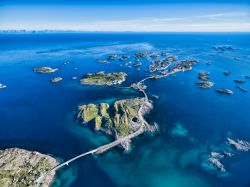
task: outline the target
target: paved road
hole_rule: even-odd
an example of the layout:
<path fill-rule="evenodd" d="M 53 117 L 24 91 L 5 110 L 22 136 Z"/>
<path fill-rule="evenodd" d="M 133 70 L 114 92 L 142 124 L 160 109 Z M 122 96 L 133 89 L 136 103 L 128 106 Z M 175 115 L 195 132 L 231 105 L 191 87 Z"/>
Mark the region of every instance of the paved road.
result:
<path fill-rule="evenodd" d="M 71 159 L 60 164 L 51 170 L 51 172 L 53 172 L 65 166 L 70 164 L 72 162 L 78 159 L 86 156 L 92 154 L 100 154 L 107 151 L 108 150 L 130 139 L 132 139 L 141 134 L 144 132 L 144 124 L 138 129 L 138 130 L 133 133 L 128 135 L 128 136 L 120 138 L 112 142 L 101 146 L 97 148 L 84 153 L 77 156 Z M 144 123 L 144 119 L 141 121 Z"/>
<path fill-rule="evenodd" d="M 124 137 L 118 139 L 112 142 L 101 146 L 97 148 L 84 153 L 77 156 L 60 164 L 52 169 L 46 173 L 45 173 L 38 178 L 36 182 L 37 184 L 37 186 L 35 187 L 39 187 L 44 178 L 49 175 L 55 172 L 59 169 L 67 165 L 76 160 L 91 154 L 100 154 L 107 151 L 112 148 L 128 140 L 132 139 L 136 137 L 144 132 L 144 127 L 148 125 L 148 124 L 144 119 L 142 115 L 142 112 L 144 105 L 142 105 L 139 110 L 138 112 L 138 116 L 140 121 L 142 124 L 138 130 Z M 148 101 L 148 98 L 145 92 L 143 91 L 141 92 L 143 92 L 145 96 L 145 100 Z"/>
<path fill-rule="evenodd" d="M 148 97 L 146 93 L 143 89 L 140 89 L 138 90 L 144 94 L 145 102 L 140 108 L 138 112 L 139 121 L 140 121 L 142 125 L 141 126 L 138 130 L 124 137 L 118 139 L 112 142 L 101 146 L 97 148 L 81 154 L 75 157 L 60 164 L 52 169 L 46 173 L 45 173 L 38 178 L 36 182 L 37 183 L 36 187 L 39 187 L 44 178 L 49 175 L 55 172 L 59 169 L 70 164 L 72 162 L 83 157 L 87 156 L 91 154 L 100 154 L 107 151 L 112 148 L 126 141 L 134 138 L 143 133 L 146 126 L 146 129 L 149 125 L 145 120 L 142 115 L 142 111 L 145 106 L 144 105 L 149 102 Z M 153 77 L 148 77 L 138 82 L 139 83 L 143 82 L 148 79 L 150 79 Z"/>

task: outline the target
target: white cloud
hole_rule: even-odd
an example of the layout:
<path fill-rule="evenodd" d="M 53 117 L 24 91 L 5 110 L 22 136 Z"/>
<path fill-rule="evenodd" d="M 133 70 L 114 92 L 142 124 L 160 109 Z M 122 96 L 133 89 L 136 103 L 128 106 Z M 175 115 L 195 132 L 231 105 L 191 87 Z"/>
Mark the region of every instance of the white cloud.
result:
<path fill-rule="evenodd" d="M 215 31 L 221 32 L 228 31 L 239 31 L 243 32 L 250 31 L 250 27 L 249 14 L 242 12 L 235 12 L 231 13 L 227 13 L 211 14 L 196 16 L 186 17 L 164 18 L 158 18 L 136 19 L 132 20 L 112 21 L 101 21 L 89 23 L 78 26 L 74 28 L 78 30 L 95 31 L 143 31 L 148 32 L 153 31 L 158 32 L 156 31 L 165 32 L 180 32 L 184 31 L 191 32 L 200 31 L 198 32 Z"/>
<path fill-rule="evenodd" d="M 157 32 L 192 32 L 213 31 L 218 32 L 223 31 L 229 31 L 250 32 L 249 22 L 250 23 L 250 10 L 248 6 L 238 6 L 220 5 L 215 5 L 184 5 L 162 6 L 154 6 L 146 7 L 142 6 L 134 7 L 101 7 L 97 8 L 89 7 L 56 7 L 44 8 L 44 14 L 40 9 L 40 7 L 30 7 L 23 10 L 21 6 L 15 9 L 12 8 L 0 10 L 0 29 L 16 29 L 39 30 L 49 29 L 50 30 L 68 30 L 91 31 L 114 31 Z"/>

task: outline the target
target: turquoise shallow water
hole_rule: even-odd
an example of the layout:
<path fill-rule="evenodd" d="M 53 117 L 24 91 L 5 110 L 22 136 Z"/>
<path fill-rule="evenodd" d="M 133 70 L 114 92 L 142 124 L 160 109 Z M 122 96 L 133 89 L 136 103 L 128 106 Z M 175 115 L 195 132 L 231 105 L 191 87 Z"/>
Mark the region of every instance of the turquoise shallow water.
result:
<path fill-rule="evenodd" d="M 111 54 L 133 54 L 139 51 L 165 51 L 177 56 L 181 59 L 196 59 L 200 62 L 193 67 L 192 71 L 178 73 L 174 76 L 158 80 L 150 80 L 146 82 L 150 98 L 154 103 L 154 108 L 147 118 L 150 122 L 157 122 L 161 131 L 153 136 L 144 134 L 133 141 L 133 149 L 131 153 L 124 155 L 120 149 L 115 149 L 101 156 L 87 157 L 79 160 L 58 172 L 54 186 L 76 186 L 145 187 L 198 187 L 231 186 L 248 187 L 250 183 L 250 158 L 249 153 L 236 152 L 234 157 L 222 161 L 229 174 L 221 176 L 216 172 L 211 173 L 205 170 L 201 166 L 203 158 L 212 151 L 220 151 L 225 147 L 227 137 L 250 141 L 250 94 L 236 89 L 234 79 L 244 79 L 243 87 L 250 90 L 250 80 L 246 79 L 242 75 L 250 75 L 250 34 L 143 34 L 111 33 L 101 34 L 91 33 L 81 34 L 35 34 L 13 35 L 0 35 L 0 83 L 6 84 L 7 88 L 0 90 L 0 148 L 18 147 L 50 154 L 65 160 L 90 149 L 110 141 L 107 137 L 91 131 L 77 123 L 74 117 L 75 110 L 79 104 L 94 102 L 112 102 L 117 99 L 141 96 L 141 94 L 127 89 L 119 89 L 103 87 L 81 86 L 78 80 L 71 80 L 72 76 L 81 76 L 86 73 L 104 70 L 105 72 L 124 71 L 128 74 L 128 78 L 124 86 L 141 79 L 149 74 L 143 70 L 149 65 L 145 62 L 140 70 L 127 67 L 123 63 L 116 61 L 109 64 L 97 64 L 96 59 L 102 59 Z M 201 71 L 209 71 L 211 80 L 216 83 L 212 89 L 199 89 L 194 83 L 198 81 L 197 75 Z M 56 67 L 60 70 L 52 75 L 35 74 L 32 69 L 39 66 L 46 66 Z M 233 96 L 221 95 L 215 92 L 215 88 L 228 88 L 234 91 Z M 219 45 L 231 45 L 233 50 L 218 53 L 213 47 Z M 53 86 L 49 81 L 53 76 L 63 76 L 63 82 Z M 232 72 L 228 78 L 222 74 L 227 69 Z M 65 60 L 72 63 L 64 65 Z M 212 65 L 205 65 L 209 60 Z M 159 96 L 156 100 L 152 94 Z"/>

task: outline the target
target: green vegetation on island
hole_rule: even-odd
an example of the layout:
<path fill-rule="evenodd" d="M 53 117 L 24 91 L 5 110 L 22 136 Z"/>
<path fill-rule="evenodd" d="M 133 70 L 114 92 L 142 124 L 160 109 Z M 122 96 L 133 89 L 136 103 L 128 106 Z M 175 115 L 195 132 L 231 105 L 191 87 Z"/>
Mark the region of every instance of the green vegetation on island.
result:
<path fill-rule="evenodd" d="M 94 85 L 105 85 L 109 86 L 113 85 L 120 84 L 126 80 L 126 78 L 127 74 L 123 72 L 116 72 L 104 74 L 106 73 L 102 71 L 103 72 L 100 72 L 93 74 L 90 73 L 83 76 L 84 77 L 80 80 L 81 82 L 81 84 Z"/>
<path fill-rule="evenodd" d="M 129 134 L 134 132 L 140 128 L 143 122 L 140 120 L 139 113 L 140 108 L 143 106 L 144 110 L 143 113 L 148 112 L 151 107 L 151 104 L 147 102 L 144 98 L 134 98 L 132 99 L 125 99 L 116 101 L 111 105 L 107 104 L 107 103 L 83 105 L 78 107 L 78 113 L 77 118 L 84 123 L 88 123 L 92 124 L 94 129 L 98 131 L 101 130 L 107 134 L 112 135 L 117 138 L 126 136 Z"/>
<path fill-rule="evenodd" d="M 58 164 L 57 160 L 47 155 L 42 154 L 37 152 L 31 151 L 15 148 L 9 148 L 11 149 L 0 150 L 0 187 L 6 187 L 15 186 L 20 187 L 35 186 L 38 178 L 45 173 L 53 168 Z M 55 173 L 51 172 L 51 174 L 45 177 L 42 182 L 39 186 L 46 187 L 52 183 Z"/>
<path fill-rule="evenodd" d="M 106 103 L 103 103 L 99 104 L 91 104 L 79 106 L 78 111 L 78 119 L 79 119 L 85 123 L 92 122 L 93 122 L 95 126 L 94 127 L 95 130 L 100 130 L 101 126 L 102 128 L 102 123 L 107 122 L 105 123 L 109 126 L 112 122 L 110 121 L 112 121 L 107 111 L 109 109 L 109 105 Z"/>

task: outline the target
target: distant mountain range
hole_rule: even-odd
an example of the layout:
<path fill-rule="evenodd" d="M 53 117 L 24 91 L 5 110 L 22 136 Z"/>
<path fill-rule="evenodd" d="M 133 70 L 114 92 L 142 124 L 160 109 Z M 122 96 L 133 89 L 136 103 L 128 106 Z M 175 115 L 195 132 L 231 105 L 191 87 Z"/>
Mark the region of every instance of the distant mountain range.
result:
<path fill-rule="evenodd" d="M 8 33 L 12 34 L 10 33 L 16 34 L 21 33 L 19 34 L 26 33 L 66 33 L 71 32 L 69 33 L 78 32 L 85 32 L 85 31 L 69 30 L 28 30 L 23 29 L 19 30 L 0 30 L 0 33 L 6 33 L 10 34 Z"/>

